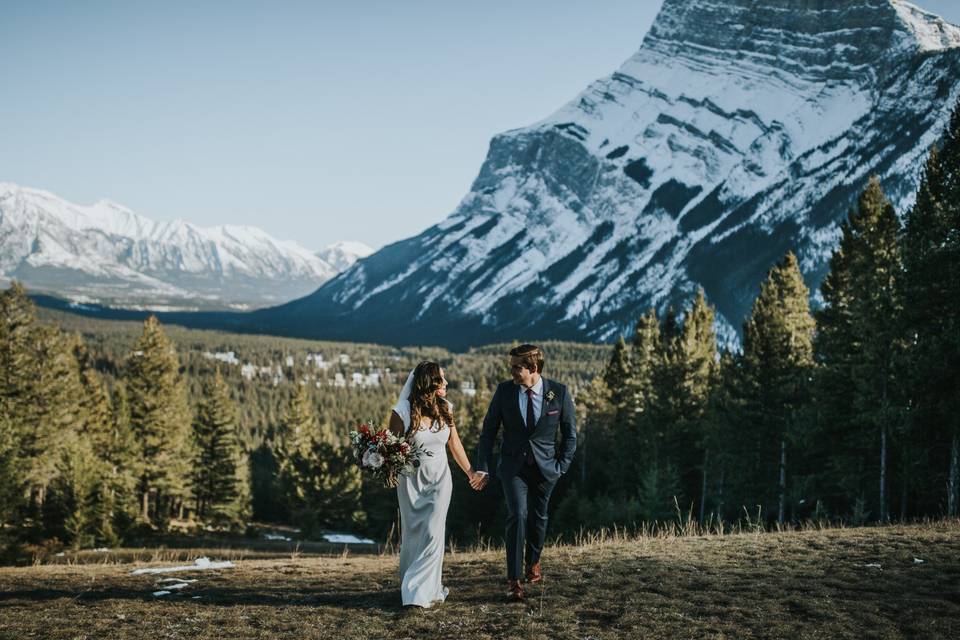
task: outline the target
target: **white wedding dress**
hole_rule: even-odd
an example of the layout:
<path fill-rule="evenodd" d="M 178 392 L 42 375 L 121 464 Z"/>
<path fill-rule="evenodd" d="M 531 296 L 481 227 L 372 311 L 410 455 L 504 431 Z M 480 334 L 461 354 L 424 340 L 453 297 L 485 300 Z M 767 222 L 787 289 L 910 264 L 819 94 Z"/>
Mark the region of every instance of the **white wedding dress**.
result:
<path fill-rule="evenodd" d="M 401 543 L 399 561 L 402 604 L 428 607 L 446 599 L 449 590 L 442 585 L 442 568 L 445 545 L 445 523 L 452 492 L 452 479 L 445 448 L 451 431 L 447 428 L 438 429 L 435 421 L 432 427 L 419 429 L 409 440 L 414 444 L 419 444 L 433 455 L 420 457 L 421 464 L 413 474 L 400 474 L 397 490 L 401 521 Z M 411 429 L 410 402 L 402 398 L 393 409 L 402 418 L 407 431 Z"/>

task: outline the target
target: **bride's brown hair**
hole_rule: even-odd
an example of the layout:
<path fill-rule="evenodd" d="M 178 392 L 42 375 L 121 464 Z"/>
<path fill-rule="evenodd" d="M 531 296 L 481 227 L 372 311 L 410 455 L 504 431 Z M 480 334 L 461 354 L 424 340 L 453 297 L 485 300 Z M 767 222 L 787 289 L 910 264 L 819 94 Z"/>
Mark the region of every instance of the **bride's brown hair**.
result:
<path fill-rule="evenodd" d="M 448 401 L 436 395 L 436 391 L 442 386 L 441 366 L 437 362 L 424 361 L 416 366 L 413 376 L 413 386 L 409 396 L 411 416 L 411 434 L 420 428 L 420 419 L 425 416 L 439 421 L 442 429 L 445 426 L 456 427 Z"/>

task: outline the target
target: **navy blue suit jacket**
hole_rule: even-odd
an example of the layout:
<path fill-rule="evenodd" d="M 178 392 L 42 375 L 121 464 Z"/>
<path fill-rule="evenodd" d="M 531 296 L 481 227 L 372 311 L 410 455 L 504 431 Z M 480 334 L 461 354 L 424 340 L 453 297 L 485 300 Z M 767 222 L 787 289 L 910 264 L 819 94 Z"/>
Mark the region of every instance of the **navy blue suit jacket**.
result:
<path fill-rule="evenodd" d="M 499 462 L 495 474 L 505 479 L 513 478 L 525 463 L 527 452 L 532 452 L 534 459 L 545 479 L 555 481 L 570 468 L 576 448 L 577 435 L 573 400 L 565 385 L 543 378 L 543 400 L 540 416 L 533 430 L 528 430 L 519 403 L 519 387 L 512 381 L 506 381 L 498 385 L 485 416 L 478 446 L 476 470 L 490 473 L 493 466 L 493 450 L 498 432 L 502 425 L 503 431 Z M 558 430 L 560 435 L 559 444 L 557 440 Z"/>

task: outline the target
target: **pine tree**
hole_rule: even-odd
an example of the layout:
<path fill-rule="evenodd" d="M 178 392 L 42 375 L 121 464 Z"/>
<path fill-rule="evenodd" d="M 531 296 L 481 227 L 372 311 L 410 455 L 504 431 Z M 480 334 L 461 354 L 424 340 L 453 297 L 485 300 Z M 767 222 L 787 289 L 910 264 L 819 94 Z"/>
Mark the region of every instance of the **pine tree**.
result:
<path fill-rule="evenodd" d="M 50 484 L 48 497 L 43 504 L 44 527 L 48 536 L 58 538 L 75 548 L 88 547 L 98 543 L 115 544 L 117 539 L 113 531 L 106 495 L 108 484 L 108 468 L 95 454 L 91 443 L 77 433 L 67 433 L 64 438 L 64 442 L 56 468 L 57 473 Z"/>
<path fill-rule="evenodd" d="M 672 505 L 675 498 L 684 503 L 688 496 L 695 495 L 695 482 L 687 482 L 690 478 L 685 472 L 694 473 L 695 462 L 688 464 L 688 457 L 695 454 L 690 448 L 692 440 L 684 414 L 687 391 L 684 386 L 686 377 L 682 326 L 673 307 L 669 307 L 660 326 L 660 341 L 656 344 L 650 380 L 649 402 L 643 415 L 643 426 L 641 430 L 649 444 L 649 450 L 644 460 L 644 466 L 658 469 L 661 474 L 668 471 L 677 477 L 676 492 L 661 497 Z M 661 482 L 655 486 L 666 487 L 674 484 Z"/>
<path fill-rule="evenodd" d="M 738 513 L 727 513 L 726 506 L 728 501 L 735 505 L 744 503 L 729 499 L 730 494 L 746 499 L 748 495 L 752 497 L 754 491 L 732 490 L 733 471 L 750 458 L 746 453 L 752 450 L 751 444 L 745 441 L 745 436 L 752 435 L 744 428 L 747 413 L 743 410 L 743 361 L 742 355 L 725 350 L 721 353 L 717 369 L 716 382 L 709 398 L 704 429 L 704 451 L 709 453 L 709 465 L 704 465 L 705 478 L 704 503 L 710 498 L 718 517 L 739 517 Z M 712 483 L 708 476 L 712 471 Z"/>
<path fill-rule="evenodd" d="M 193 473 L 193 492 L 197 503 L 196 510 L 200 519 L 221 527 L 239 527 L 249 515 L 249 492 L 245 491 L 247 462 L 237 437 L 237 416 L 226 386 L 218 370 L 205 386 L 205 393 L 194 420 L 194 434 L 197 456 Z"/>
<path fill-rule="evenodd" d="M 0 414 L 9 422 L 16 448 L 20 476 L 29 493 L 29 516 L 35 517 L 43 501 L 46 488 L 55 472 L 57 440 L 55 426 L 43 418 L 47 405 L 43 400 L 39 381 L 43 365 L 39 345 L 50 338 L 49 334 L 41 335 L 41 329 L 36 321 L 34 306 L 19 283 L 15 282 L 0 295 Z"/>
<path fill-rule="evenodd" d="M 80 379 L 83 390 L 81 405 L 85 419 L 80 434 L 95 456 L 100 466 L 98 470 L 102 477 L 90 499 L 96 501 L 90 506 L 94 511 L 95 530 L 91 533 L 98 542 L 112 546 L 120 543 L 122 534 L 135 514 L 130 501 L 123 502 L 124 494 L 129 498 L 135 479 L 132 472 L 132 464 L 135 459 L 132 439 L 120 443 L 116 442 L 116 428 L 110 395 L 100 375 L 93 367 L 92 359 L 85 347 L 80 342 L 75 350 L 80 370 Z"/>
<path fill-rule="evenodd" d="M 632 419 L 632 409 L 635 402 L 631 392 L 633 388 L 632 367 L 630 352 L 622 336 L 616 342 L 609 362 L 604 372 L 603 376 L 611 395 L 611 400 L 616 410 L 616 422 L 622 426 Z"/>
<path fill-rule="evenodd" d="M 110 465 L 110 478 L 111 500 L 114 510 L 113 516 L 114 528 L 121 536 L 134 525 L 141 514 L 142 500 L 139 493 L 140 477 L 139 469 L 142 458 L 142 452 L 138 441 L 131 425 L 130 413 L 125 383 L 121 380 L 117 380 L 110 398 L 111 413 L 110 420 L 111 430 L 106 452 L 106 458 Z"/>
<path fill-rule="evenodd" d="M 931 151 L 913 209 L 908 214 L 903 237 L 905 324 L 911 343 L 909 357 L 909 375 L 912 404 L 912 436 L 922 442 L 931 453 L 930 467 L 945 470 L 945 483 L 942 471 L 926 481 L 930 492 L 945 484 L 947 489 L 947 514 L 955 518 L 960 512 L 960 392 L 960 293 L 960 103 L 957 103 L 945 131 L 942 147 Z M 940 451 L 947 452 L 945 461 L 935 454 Z"/>
<path fill-rule="evenodd" d="M 354 464 L 348 450 L 332 443 L 328 434 L 319 429 L 317 418 L 304 387 L 298 385 L 292 395 L 280 429 L 281 439 L 277 452 L 280 482 L 290 506 L 293 519 L 306 534 L 314 534 L 325 528 L 354 527 L 362 524 L 364 517 L 360 504 L 362 481 L 358 467 Z"/>
<path fill-rule="evenodd" d="M 35 323 L 33 307 L 19 283 L 14 282 L 9 289 L 0 293 L 0 537 L 22 523 L 25 492 L 34 489 L 32 480 L 38 475 L 35 469 L 36 461 L 27 456 L 31 443 L 23 441 L 28 438 L 29 418 L 25 413 L 30 404 L 32 372 L 36 369 L 30 355 L 31 337 Z M 52 432 L 44 431 L 40 437 L 45 441 L 53 436 Z"/>
<path fill-rule="evenodd" d="M 809 309 L 808 290 L 803 281 L 796 258 L 792 252 L 771 269 L 744 327 L 744 372 L 747 385 L 744 390 L 747 394 L 755 429 L 755 444 L 756 462 L 759 475 L 756 479 L 758 488 L 765 482 L 771 484 L 776 479 L 777 520 L 784 523 L 787 497 L 787 450 L 791 440 L 795 438 L 801 412 L 809 401 L 810 383 L 813 368 L 812 345 L 814 322 Z"/>
<path fill-rule="evenodd" d="M 5 542 L 5 538 L 15 531 L 19 524 L 25 489 L 22 479 L 22 462 L 19 458 L 17 436 L 12 423 L 8 416 L 0 414 L 0 549 Z"/>
<path fill-rule="evenodd" d="M 820 313 L 816 344 L 819 360 L 824 366 L 819 375 L 826 380 L 818 386 L 829 400 L 824 404 L 834 413 L 828 419 L 835 425 L 842 419 L 843 433 L 826 433 L 836 449 L 831 456 L 834 461 L 845 460 L 853 467 L 841 471 L 843 477 L 861 477 L 866 468 L 877 469 L 877 512 L 881 521 L 887 521 L 889 514 L 887 491 L 890 438 L 902 421 L 902 402 L 895 396 L 897 363 L 906 349 L 899 318 L 902 311 L 901 292 L 902 264 L 899 245 L 900 224 L 892 205 L 883 193 L 878 179 L 874 177 L 869 182 L 842 229 L 841 243 L 831 260 L 832 271 L 825 281 L 823 290 L 825 301 L 831 306 Z M 873 450 L 876 466 L 856 457 Z M 852 498 L 863 495 L 863 487 L 858 487 Z"/>
<path fill-rule="evenodd" d="M 657 429 L 649 414 L 654 401 L 654 380 L 661 355 L 660 323 L 655 310 L 652 308 L 639 317 L 632 341 L 629 360 L 630 376 L 625 380 L 614 375 L 607 384 L 593 390 L 595 398 L 593 428 L 597 435 L 609 441 L 605 442 L 595 437 L 594 456 L 601 455 L 617 462 L 610 469 L 597 464 L 594 471 L 611 475 L 615 469 L 620 471 L 621 479 L 612 482 L 624 489 L 626 496 L 636 496 L 640 489 L 642 475 L 655 460 L 656 437 Z M 607 398 L 615 406 L 613 399 L 618 395 L 629 398 L 628 406 L 610 415 L 606 431 L 601 423 L 605 412 L 603 398 Z M 621 392 L 609 385 L 615 376 L 625 386 Z M 616 415 L 621 416 L 622 423 L 618 429 L 610 429 L 616 421 Z M 596 478 L 592 478 L 592 485 L 597 486 Z"/>
<path fill-rule="evenodd" d="M 653 401 L 653 380 L 661 343 L 660 323 L 655 310 L 652 308 L 638 320 L 632 345 L 632 377 L 634 388 L 633 393 L 636 399 L 636 409 L 638 414 L 645 412 Z"/>
<path fill-rule="evenodd" d="M 627 496 L 634 495 L 639 482 L 640 460 L 640 444 L 634 431 L 617 422 L 617 410 L 611 398 L 612 394 L 603 376 L 597 375 L 588 386 L 576 395 L 578 435 L 578 445 L 576 455 L 578 484 L 581 494 L 585 497 L 601 493 L 613 492 Z"/>
<path fill-rule="evenodd" d="M 297 476 L 298 460 L 306 458 L 309 454 L 313 435 L 318 429 L 316 417 L 310 405 L 306 390 L 298 384 L 294 389 L 278 428 L 275 456 L 278 467 L 278 483 L 291 510 L 302 508 L 298 502 L 297 487 L 300 480 Z"/>
<path fill-rule="evenodd" d="M 85 385 L 78 357 L 85 352 L 79 336 L 63 334 L 58 328 L 37 323 L 35 309 L 22 287 L 16 283 L 0 295 L 0 409 L 8 443 L 15 443 L 15 449 L 9 459 L 16 461 L 18 481 L 30 491 L 25 524 L 37 534 L 84 541 L 88 539 L 113 540 L 112 527 L 106 526 L 101 535 L 96 527 L 104 523 L 94 512 L 110 515 L 110 507 L 97 501 L 102 489 L 85 493 L 79 501 L 73 499 L 78 481 L 98 483 L 97 459 L 80 459 L 93 443 L 84 441 L 86 449 L 78 454 L 76 442 L 92 437 L 99 417 Z"/>
<path fill-rule="evenodd" d="M 682 360 L 682 372 L 681 423 L 678 430 L 682 449 L 675 455 L 687 477 L 686 483 L 688 495 L 700 494 L 699 518 L 703 520 L 705 513 L 709 451 L 707 440 L 708 419 L 707 414 L 711 396 L 716 389 L 718 370 L 716 332 L 714 327 L 715 313 L 706 301 L 705 293 L 701 287 L 685 316 L 680 336 Z M 694 490 L 695 469 L 699 465 L 699 487 Z"/>
<path fill-rule="evenodd" d="M 869 443 L 863 438 L 865 430 L 851 401 L 855 394 L 853 375 L 853 364 L 861 347 L 861 338 L 853 329 L 853 285 L 849 253 L 852 235 L 849 220 L 841 222 L 841 242 L 829 259 L 829 271 L 821 285 L 821 293 L 826 304 L 816 312 L 815 356 L 818 366 L 815 388 L 816 402 L 820 409 L 819 437 L 813 444 L 813 455 L 825 461 L 824 468 L 821 473 L 819 494 L 836 508 L 843 505 L 851 509 L 855 500 L 864 496 L 866 475 L 865 468 Z"/>
<path fill-rule="evenodd" d="M 176 507 L 187 497 L 190 466 L 193 459 L 190 436 L 190 416 L 184 383 L 181 377 L 179 360 L 174 345 L 164 334 L 156 317 L 151 316 L 144 322 L 143 331 L 127 361 L 125 379 L 132 429 L 136 436 L 141 457 L 139 467 L 142 504 L 141 515 L 143 519 L 165 528 Z"/>
<path fill-rule="evenodd" d="M 290 460 L 294 477 L 293 518 L 305 533 L 314 534 L 325 529 L 350 529 L 363 526 L 364 514 L 360 507 L 360 496 L 362 481 L 358 467 L 352 461 L 349 451 L 322 441 L 313 440 L 308 454 L 293 456 Z"/>
<path fill-rule="evenodd" d="M 34 381 L 35 399 L 42 404 L 36 417 L 56 433 L 55 441 L 46 452 L 56 458 L 63 434 L 69 432 L 82 432 L 87 429 L 88 417 L 86 413 L 85 398 L 76 351 L 81 345 L 79 335 L 64 334 L 55 326 L 39 325 L 36 330 L 36 361 L 40 365 Z"/>
<path fill-rule="evenodd" d="M 664 316 L 661 325 L 660 333 L 663 345 L 669 345 L 680 337 L 682 327 L 677 315 L 677 313 L 673 306 L 669 306 Z"/>
<path fill-rule="evenodd" d="M 319 424 L 305 387 L 300 385 L 296 385 L 280 425 L 280 437 L 283 443 L 283 450 L 286 455 L 290 455 L 295 452 L 305 453 L 310 447 L 311 440 L 317 438 L 319 431 Z"/>
<path fill-rule="evenodd" d="M 684 363 L 682 339 L 682 327 L 673 308 L 669 307 L 664 317 L 659 331 L 660 339 L 656 346 L 654 364 L 651 373 L 650 398 L 644 415 L 646 424 L 643 430 L 648 436 L 650 443 L 650 453 L 645 464 L 665 470 L 669 464 L 675 470 L 678 460 L 672 459 L 682 447 L 678 429 L 682 423 L 684 396 Z"/>

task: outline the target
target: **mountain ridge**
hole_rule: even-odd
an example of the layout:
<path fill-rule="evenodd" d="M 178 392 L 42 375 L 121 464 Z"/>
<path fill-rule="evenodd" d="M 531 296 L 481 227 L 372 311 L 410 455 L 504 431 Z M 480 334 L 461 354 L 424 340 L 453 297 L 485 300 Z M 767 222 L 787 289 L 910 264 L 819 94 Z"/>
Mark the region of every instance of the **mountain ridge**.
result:
<path fill-rule="evenodd" d="M 295 242 L 278 240 L 254 226 L 226 225 L 204 228 L 183 220 L 156 221 L 104 198 L 91 205 L 73 204 L 48 191 L 0 181 L 0 278 L 20 280 L 33 290 L 61 295 L 78 302 L 102 302 L 107 305 L 152 308 L 241 308 L 279 303 L 308 293 L 343 269 L 335 266 Z M 339 243 L 328 248 L 337 247 L 342 265 L 352 257 L 350 245 Z"/>
<path fill-rule="evenodd" d="M 699 286 L 718 309 L 718 328 L 725 342 L 736 343 L 741 323 L 768 268 L 788 250 L 797 252 L 809 284 L 815 291 L 839 235 L 839 222 L 870 174 L 877 173 L 901 214 L 910 206 L 922 163 L 960 92 L 960 28 L 900 0 L 845 0 L 841 2 L 667 1 L 636 54 L 544 120 L 496 135 L 471 189 L 451 215 L 418 235 L 384 247 L 304 298 L 250 315 L 256 330 L 320 337 L 460 346 L 507 336 L 607 341 L 631 331 L 637 315 L 647 308 L 682 307 Z"/>

